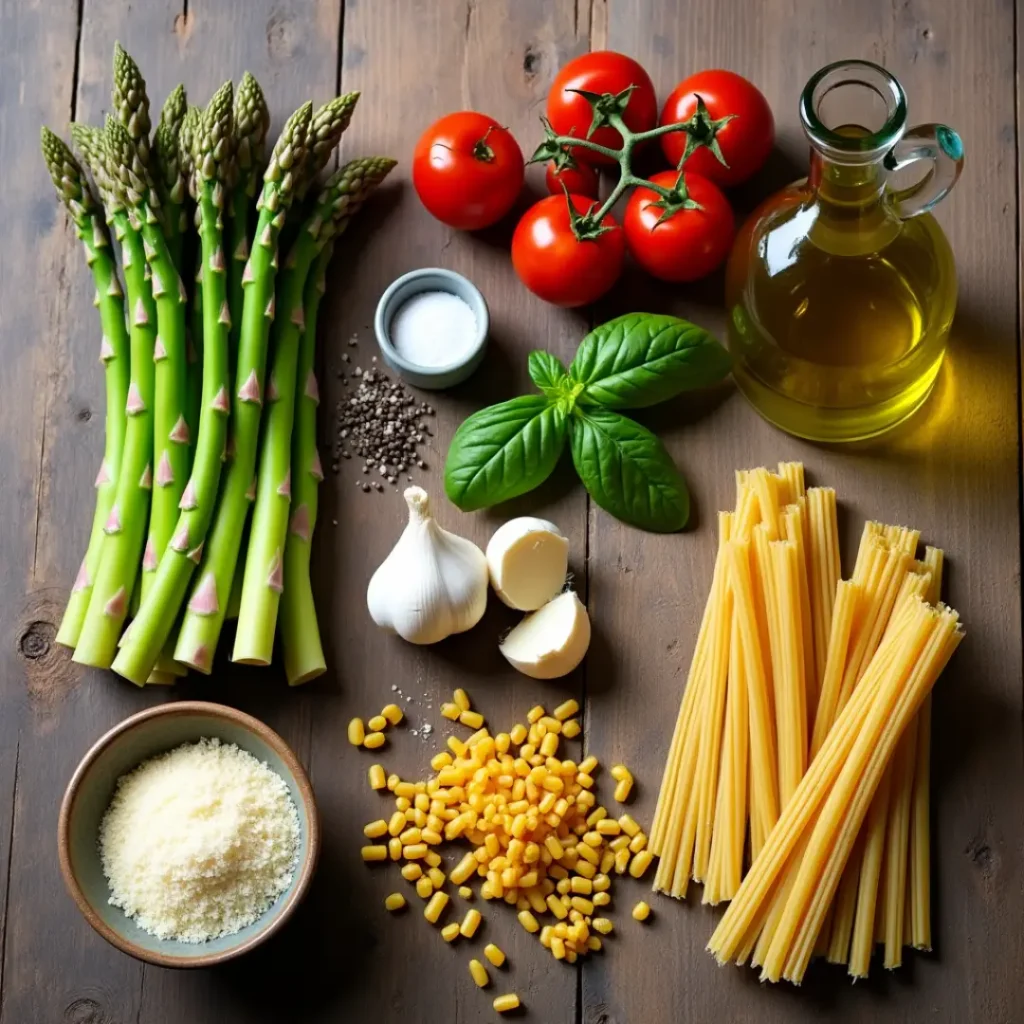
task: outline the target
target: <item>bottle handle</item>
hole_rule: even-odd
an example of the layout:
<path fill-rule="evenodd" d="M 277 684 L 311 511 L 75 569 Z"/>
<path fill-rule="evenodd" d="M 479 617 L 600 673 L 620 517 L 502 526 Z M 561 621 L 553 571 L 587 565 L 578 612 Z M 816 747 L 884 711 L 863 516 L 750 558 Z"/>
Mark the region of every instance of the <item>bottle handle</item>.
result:
<path fill-rule="evenodd" d="M 939 124 L 924 124 L 909 130 L 884 158 L 884 166 L 890 173 L 921 161 L 929 161 L 931 166 L 923 178 L 915 184 L 903 189 L 893 189 L 890 193 L 898 214 L 904 220 L 929 210 L 945 197 L 957 182 L 964 164 L 963 145 L 959 135 L 950 127 Z"/>

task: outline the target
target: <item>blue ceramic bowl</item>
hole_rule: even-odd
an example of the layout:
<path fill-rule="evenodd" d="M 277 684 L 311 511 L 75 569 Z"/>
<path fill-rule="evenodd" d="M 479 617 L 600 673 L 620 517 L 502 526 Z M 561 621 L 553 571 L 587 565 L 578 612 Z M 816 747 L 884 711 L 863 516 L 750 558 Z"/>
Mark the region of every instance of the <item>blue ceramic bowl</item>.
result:
<path fill-rule="evenodd" d="M 436 390 L 451 387 L 467 379 L 479 366 L 485 354 L 489 323 L 488 307 L 482 293 L 465 277 L 453 271 L 440 268 L 421 268 L 401 276 L 386 289 L 378 303 L 374 323 L 375 334 L 385 363 L 411 384 L 423 389 Z M 409 362 L 396 351 L 390 340 L 391 325 L 395 314 L 404 303 L 418 293 L 443 291 L 457 296 L 467 303 L 474 312 L 477 326 L 477 334 L 473 345 L 465 358 L 444 366 L 424 366 Z"/>
<path fill-rule="evenodd" d="M 167 967 L 204 967 L 235 958 L 269 938 L 286 922 L 308 888 L 318 858 L 320 829 L 314 797 L 308 777 L 289 746 L 264 723 L 233 708 L 212 703 L 183 701 L 164 704 L 130 716 L 99 739 L 83 758 L 68 785 L 60 811 L 58 837 L 60 868 L 73 898 L 92 927 L 112 945 L 141 960 Z M 236 933 L 203 943 L 189 943 L 160 939 L 145 931 L 108 901 L 109 889 L 102 868 L 98 842 L 100 823 L 112 797 L 117 779 L 146 759 L 202 737 L 216 738 L 244 749 L 275 771 L 286 783 L 298 813 L 300 828 L 298 860 L 291 885 L 257 921 Z"/>

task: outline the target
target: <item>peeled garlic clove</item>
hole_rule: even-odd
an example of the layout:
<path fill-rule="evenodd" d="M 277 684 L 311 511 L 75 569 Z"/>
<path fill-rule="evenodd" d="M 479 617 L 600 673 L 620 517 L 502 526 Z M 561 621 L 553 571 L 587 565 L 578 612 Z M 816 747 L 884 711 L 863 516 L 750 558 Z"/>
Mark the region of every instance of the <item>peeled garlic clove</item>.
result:
<path fill-rule="evenodd" d="M 591 638 L 591 626 L 587 611 L 573 591 L 566 591 L 536 611 L 529 614 L 509 633 L 500 647 L 501 652 L 519 672 L 536 679 L 552 679 L 566 675 L 578 666 L 586 654 Z"/>
<path fill-rule="evenodd" d="M 557 527 L 551 522 L 535 517 L 518 517 L 507 522 L 496 531 L 487 546 L 486 555 L 492 585 L 499 598 L 509 607 L 525 611 L 534 611 L 553 599 L 564 585 L 567 571 L 569 542 Z"/>

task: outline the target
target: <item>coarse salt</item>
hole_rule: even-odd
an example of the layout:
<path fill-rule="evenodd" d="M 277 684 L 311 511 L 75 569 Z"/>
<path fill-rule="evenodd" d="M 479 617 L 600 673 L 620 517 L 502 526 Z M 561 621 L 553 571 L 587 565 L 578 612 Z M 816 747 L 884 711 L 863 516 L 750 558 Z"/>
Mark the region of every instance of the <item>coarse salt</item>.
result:
<path fill-rule="evenodd" d="M 148 760 L 120 778 L 100 827 L 99 841 L 103 870 L 110 884 L 110 901 L 156 937 L 196 943 L 234 933 L 258 919 L 292 881 L 298 854 L 299 824 L 297 811 L 284 780 L 264 763 L 235 745 L 204 738 Z"/>
<path fill-rule="evenodd" d="M 444 367 L 462 362 L 471 354 L 476 345 L 478 325 L 474 311 L 461 297 L 446 291 L 421 292 L 405 301 L 394 314 L 390 329 L 390 340 L 396 351 L 402 358 L 415 365 L 426 367 Z"/>

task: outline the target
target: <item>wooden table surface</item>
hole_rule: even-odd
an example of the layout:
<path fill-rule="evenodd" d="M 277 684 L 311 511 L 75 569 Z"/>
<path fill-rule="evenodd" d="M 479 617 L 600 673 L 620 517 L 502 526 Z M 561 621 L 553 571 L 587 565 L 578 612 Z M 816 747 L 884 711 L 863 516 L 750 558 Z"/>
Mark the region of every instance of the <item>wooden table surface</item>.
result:
<path fill-rule="evenodd" d="M 402 688 L 411 724 L 434 723 L 434 742 L 396 732 L 381 758 L 388 767 L 415 778 L 443 735 L 438 703 L 462 684 L 494 725 L 510 724 L 532 704 L 575 696 L 586 704 L 584 747 L 607 763 L 626 761 L 639 779 L 634 815 L 648 823 L 712 568 L 714 511 L 731 505 L 734 468 L 802 458 L 813 481 L 838 488 L 846 558 L 866 516 L 914 525 L 949 554 L 949 598 L 965 618 L 969 636 L 936 692 L 934 747 L 935 952 L 853 988 L 839 969 L 814 966 L 803 989 L 761 987 L 752 971 L 718 967 L 702 949 L 720 912 L 658 897 L 646 928 L 628 918 L 641 884 L 618 888 L 619 936 L 579 970 L 555 963 L 503 905 L 487 909 L 484 932 L 510 955 L 497 989 L 519 991 L 527 1019 L 554 1024 L 845 1020 L 1004 1022 L 1024 1020 L 1024 763 L 1021 697 L 1018 162 L 1015 75 L 1020 15 L 1012 0 L 505 0 L 183 0 L 180 12 L 154 0 L 0 0 L 0 566 L 0 1024 L 144 1024 L 355 1021 L 435 1024 L 493 1020 L 490 999 L 469 981 L 466 950 L 447 947 L 416 912 L 401 919 L 383 912 L 382 897 L 402 884 L 393 871 L 368 869 L 360 861 L 361 824 L 380 813 L 364 779 L 369 757 L 344 741 L 348 718 L 372 713 Z M 397 179 L 352 232 L 335 261 L 322 320 L 322 444 L 328 445 L 342 350 L 370 365 L 373 309 L 384 286 L 405 270 L 436 263 L 468 274 L 485 292 L 494 321 L 488 362 L 471 383 L 437 399 L 438 427 L 421 481 L 440 498 L 443 455 L 455 425 L 470 411 L 525 386 L 525 353 L 545 346 L 568 360 L 589 323 L 638 308 L 678 312 L 722 332 L 721 283 L 659 290 L 633 273 L 589 316 L 556 310 L 527 294 L 510 271 L 507 227 L 469 238 L 430 219 L 408 184 L 411 147 L 425 124 L 451 109 L 481 108 L 510 126 L 528 152 L 536 141 L 546 90 L 560 64 L 591 47 L 624 50 L 646 65 L 661 96 L 690 71 L 725 65 L 755 80 L 778 117 L 779 152 L 737 201 L 745 207 L 797 174 L 807 158 L 795 111 L 802 84 L 822 64 L 851 55 L 882 62 L 906 85 L 913 123 L 942 119 L 962 132 L 968 157 L 962 181 L 938 213 L 955 251 L 962 282 L 951 357 L 925 413 L 881 445 L 831 452 L 770 429 L 733 390 L 675 402 L 650 417 L 688 477 L 696 500 L 692 530 L 662 537 L 627 529 L 589 503 L 570 470 L 502 512 L 464 516 L 440 502 L 441 523 L 483 543 L 502 517 L 529 511 L 555 520 L 571 539 L 571 565 L 594 622 L 595 638 L 585 669 L 555 684 L 533 683 L 507 667 L 494 641 L 515 620 L 496 601 L 472 634 L 421 650 L 373 630 L 363 603 L 366 581 L 402 529 L 402 499 L 358 491 L 354 461 L 324 482 L 315 580 L 330 673 L 317 683 L 289 692 L 279 671 L 219 671 L 214 679 L 140 691 L 107 673 L 80 671 L 54 643 L 55 629 L 86 540 L 103 432 L 103 390 L 90 276 L 37 153 L 40 123 L 64 132 L 70 119 L 98 123 L 109 104 L 111 47 L 117 38 L 139 59 L 156 103 L 181 79 L 195 103 L 248 67 L 264 85 L 277 125 L 300 101 L 358 88 L 363 96 L 342 153 L 397 156 Z M 142 965 L 109 947 L 80 918 L 59 877 L 55 840 L 58 800 L 76 763 L 97 736 L 133 711 L 183 697 L 228 701 L 264 719 L 294 745 L 311 773 L 326 830 L 322 861 L 310 896 L 285 932 L 244 960 L 215 970 L 181 973 Z"/>

